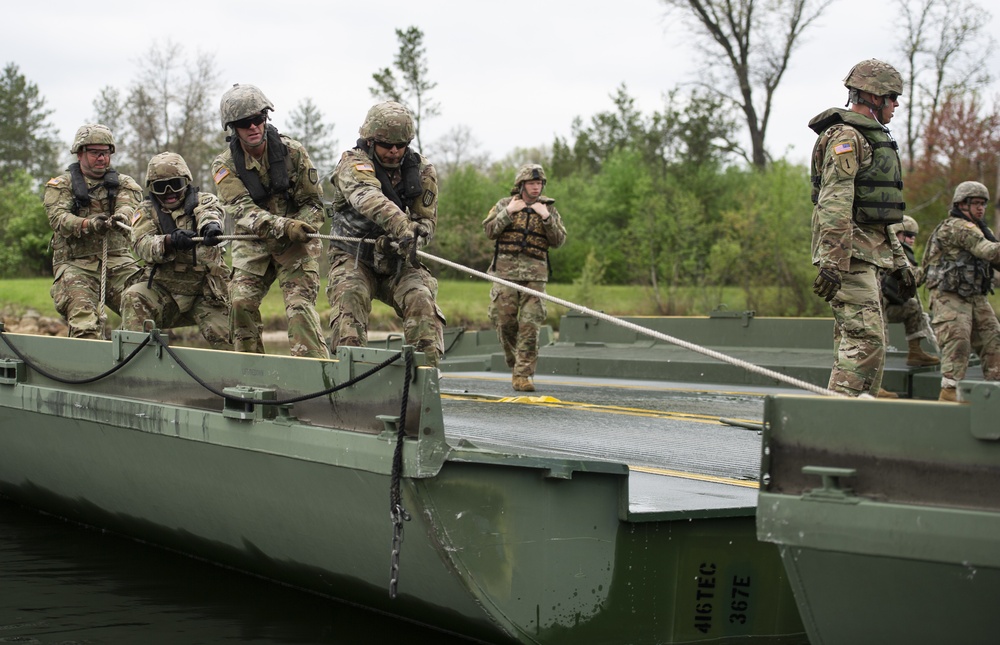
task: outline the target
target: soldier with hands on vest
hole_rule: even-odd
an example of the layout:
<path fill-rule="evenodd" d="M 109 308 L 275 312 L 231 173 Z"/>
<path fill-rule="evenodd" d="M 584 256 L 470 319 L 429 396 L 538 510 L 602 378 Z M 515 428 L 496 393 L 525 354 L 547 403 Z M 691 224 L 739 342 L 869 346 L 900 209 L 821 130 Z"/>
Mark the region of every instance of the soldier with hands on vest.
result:
<path fill-rule="evenodd" d="M 936 357 L 925 352 L 921 346 L 921 338 L 928 338 L 933 341 L 934 337 L 919 299 L 916 295 L 908 299 L 902 299 L 899 283 L 893 275 L 887 273 L 883 275 L 881 285 L 886 323 L 903 323 L 906 333 L 908 348 L 906 365 L 917 367 L 938 365 L 941 361 Z M 912 246 L 919 231 L 919 225 L 912 217 L 904 215 L 902 223 L 890 226 L 890 231 L 897 237 L 912 268 L 915 275 L 915 281 L 918 286 L 922 283 L 921 276 Z"/>
<path fill-rule="evenodd" d="M 309 236 L 317 233 L 324 220 L 323 193 L 318 174 L 302 144 L 279 133 L 268 121 L 268 113 L 275 108 L 257 86 L 236 84 L 223 95 L 220 106 L 222 129 L 228 132 L 229 147 L 214 159 L 211 169 L 219 198 L 234 221 L 236 235 L 253 235 L 260 239 L 233 241 L 230 289 L 232 341 L 237 352 L 264 353 L 260 304 L 276 278 L 283 293 L 288 320 L 288 334 L 291 356 L 329 358 L 315 304 L 319 289 L 319 257 L 322 251 L 322 242 Z"/>
<path fill-rule="evenodd" d="M 1000 323 L 987 297 L 992 291 L 993 273 L 1000 265 L 1000 243 L 983 218 L 990 194 L 984 184 L 974 181 L 964 181 L 956 187 L 949 216 L 938 225 L 928 241 L 923 260 L 930 297 L 932 324 L 940 346 L 942 377 L 939 401 L 958 401 L 957 383 L 965 377 L 971 352 L 975 351 L 980 358 L 985 380 L 1000 381 Z"/>
<path fill-rule="evenodd" d="M 376 298 L 393 308 L 402 319 L 405 342 L 426 355 L 428 365 L 436 367 L 444 352 L 443 336 L 444 316 L 436 304 L 437 282 L 426 267 L 417 261 L 416 249 L 432 240 L 436 229 L 438 184 L 433 164 L 409 146 L 416 132 L 410 111 L 398 102 L 387 101 L 371 107 L 359 131 L 360 136 L 354 148 L 344 152 L 331 178 L 333 188 L 331 234 L 339 237 L 360 238 L 365 242 L 331 241 L 329 249 L 330 266 L 327 294 L 331 308 L 331 346 L 366 346 L 372 298 Z"/>
<path fill-rule="evenodd" d="M 65 173 L 47 182 L 43 199 L 49 223 L 54 232 L 52 241 L 54 281 L 50 291 L 57 311 L 67 319 L 70 337 L 102 339 L 101 301 L 102 259 L 106 243 L 107 254 L 105 296 L 104 304 L 118 314 L 122 293 L 138 270 L 138 265 L 129 252 L 128 232 L 118 224 L 127 224 L 129 215 L 142 199 L 141 188 L 132 178 L 113 169 L 110 161 L 115 151 L 115 142 L 111 130 L 102 124 L 85 124 L 77 130 L 71 150 L 77 157 L 77 162 L 70 165 Z"/>
<path fill-rule="evenodd" d="M 224 214 L 217 197 L 191 186 L 194 177 L 184 159 L 176 153 L 164 152 L 154 156 L 147 166 L 146 185 L 149 194 L 133 214 L 131 221 L 133 251 L 146 265 L 142 279 L 128 287 L 122 297 L 122 328 L 141 332 L 144 321 L 150 320 L 160 329 L 196 324 L 202 335 L 213 349 L 231 350 L 229 317 L 228 272 L 220 247 Z M 204 238 L 200 244 L 193 240 L 197 235 Z"/>
<path fill-rule="evenodd" d="M 539 164 L 526 164 L 517 171 L 510 196 L 500 199 L 482 223 L 487 236 L 496 241 L 494 257 L 487 273 L 536 291 L 544 292 L 549 275 L 548 249 L 562 246 L 566 238 L 566 231 L 552 199 L 542 194 L 546 181 L 544 169 Z M 489 314 L 504 352 L 506 364 L 512 371 L 512 386 L 515 391 L 535 391 L 533 380 L 537 362 L 539 330 L 546 320 L 547 313 L 545 301 L 537 296 L 527 294 L 505 285 L 493 284 L 490 296 Z"/>
<path fill-rule="evenodd" d="M 812 255 L 819 272 L 812 290 L 831 304 L 835 321 L 835 340 L 838 350 L 827 388 L 850 396 L 879 395 L 885 356 L 884 320 L 878 274 L 879 269 L 890 272 L 897 280 L 904 300 L 915 296 L 916 283 L 899 241 L 886 228 L 902 221 L 904 206 L 902 192 L 901 168 L 896 144 L 887 128 L 904 87 L 899 72 L 883 61 L 872 59 L 854 65 L 844 82 L 849 91 L 850 110 L 831 108 L 813 118 L 808 125 L 818 136 L 812 155 L 813 204 L 812 225 Z"/>

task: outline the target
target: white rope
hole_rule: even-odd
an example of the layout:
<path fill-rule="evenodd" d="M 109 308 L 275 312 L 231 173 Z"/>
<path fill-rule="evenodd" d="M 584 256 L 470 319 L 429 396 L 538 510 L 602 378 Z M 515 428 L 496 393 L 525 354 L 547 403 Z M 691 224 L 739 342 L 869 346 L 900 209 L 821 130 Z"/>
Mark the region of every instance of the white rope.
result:
<path fill-rule="evenodd" d="M 675 337 L 652 330 L 622 319 L 523 286 L 418 250 L 417 255 L 425 259 L 516 290 L 554 303 L 572 310 L 576 310 L 609 323 L 695 352 L 795 387 L 823 396 L 835 396 L 842 397 L 846 395 L 795 378 Z M 345 242 L 374 244 L 374 240 L 366 238 L 346 237 L 318 234 L 309 234 L 309 238 Z M 263 239 L 255 235 L 223 235 L 218 238 L 224 240 L 248 240 Z M 203 237 L 194 237 L 193 241 L 203 241 Z"/>
<path fill-rule="evenodd" d="M 106 324 L 107 318 L 105 310 L 106 289 L 107 281 L 108 242 L 106 234 L 102 241 L 102 253 L 100 283 L 100 292 L 98 314 L 98 318 L 102 339 L 106 334 Z"/>

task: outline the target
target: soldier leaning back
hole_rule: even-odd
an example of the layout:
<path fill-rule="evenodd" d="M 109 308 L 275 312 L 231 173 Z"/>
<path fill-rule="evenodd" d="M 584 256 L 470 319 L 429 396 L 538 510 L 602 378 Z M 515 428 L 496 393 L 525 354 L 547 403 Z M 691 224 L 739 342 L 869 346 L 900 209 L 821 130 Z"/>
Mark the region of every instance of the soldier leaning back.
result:
<path fill-rule="evenodd" d="M 50 291 L 57 311 L 67 319 L 70 337 L 101 339 L 105 331 L 101 314 L 103 303 L 119 314 L 121 295 L 138 271 L 138 265 L 129 253 L 127 230 L 118 225 L 127 225 L 129 215 L 142 199 L 141 188 L 131 177 L 117 172 L 111 165 L 111 158 L 115 151 L 115 142 L 111 130 L 102 124 L 87 124 L 78 129 L 71 150 L 77 157 L 77 162 L 70 165 L 66 173 L 48 181 L 43 199 L 50 225 L 54 232 L 52 241 L 54 281 Z M 103 254 L 106 250 L 105 301 L 101 302 Z"/>
<path fill-rule="evenodd" d="M 233 272 L 230 284 L 232 342 L 236 351 L 264 353 L 260 304 L 276 278 L 283 293 L 288 320 L 288 335 L 291 355 L 321 358 L 329 358 L 315 304 L 319 289 L 319 259 L 322 249 L 321 241 L 308 237 L 317 232 L 324 219 L 323 194 L 318 175 L 303 145 L 279 133 L 267 120 L 273 105 L 256 86 L 237 84 L 223 95 L 220 106 L 223 129 L 230 132 L 228 148 L 213 161 L 212 171 L 219 198 L 236 221 L 236 235 L 253 235 L 260 239 L 235 240 L 232 247 Z"/>
<path fill-rule="evenodd" d="M 146 263 L 143 278 L 126 290 L 122 298 L 122 327 L 127 330 L 141 331 L 145 320 L 150 320 L 162 330 L 196 323 L 202 335 L 213 349 L 231 350 L 227 276 L 228 272 L 218 245 L 221 241 L 223 212 L 216 196 L 191 186 L 192 174 L 184 159 L 177 153 L 164 152 L 154 156 L 147 166 L 146 183 L 149 195 L 132 216 L 132 241 L 135 254 Z M 200 245 L 195 241 L 196 231 L 204 238 Z"/>

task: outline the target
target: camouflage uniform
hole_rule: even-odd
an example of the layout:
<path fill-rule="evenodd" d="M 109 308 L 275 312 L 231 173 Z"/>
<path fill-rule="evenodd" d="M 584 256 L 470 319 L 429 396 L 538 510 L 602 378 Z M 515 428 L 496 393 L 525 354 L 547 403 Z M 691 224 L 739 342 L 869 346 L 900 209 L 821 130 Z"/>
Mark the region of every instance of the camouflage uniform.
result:
<path fill-rule="evenodd" d="M 279 133 L 267 124 L 267 149 L 260 161 L 235 149 L 241 145 L 233 134 L 233 144 L 213 161 L 212 170 L 218 196 L 235 222 L 235 235 L 257 235 L 259 240 L 235 240 L 232 245 L 232 274 L 230 285 L 232 339 L 236 351 L 264 353 L 260 303 L 276 278 L 282 290 L 288 319 L 288 334 L 291 356 L 329 358 L 315 304 L 319 288 L 319 259 L 323 246 L 317 238 L 304 243 L 291 242 L 287 234 L 294 221 L 304 222 L 317 231 L 324 222 L 323 193 L 318 174 L 302 144 Z M 272 192 L 272 159 L 285 165 L 289 190 Z M 244 170 L 259 181 L 266 195 L 256 204 L 238 170 Z M 238 168 L 234 157 L 243 154 L 243 168 Z M 223 99 L 223 121 L 226 121 L 226 95 Z"/>
<path fill-rule="evenodd" d="M 906 331 L 906 340 L 925 338 L 928 334 L 924 324 L 923 311 L 920 301 L 916 297 L 904 300 L 900 297 L 898 282 L 892 275 L 884 274 L 881 282 L 886 323 L 903 323 Z M 905 243 L 901 243 L 905 256 L 912 267 L 917 268 L 917 264 L 912 246 Z M 894 234 L 896 224 L 890 228 L 890 234 Z"/>
<path fill-rule="evenodd" d="M 901 209 L 887 203 L 893 199 L 868 191 L 878 206 L 867 207 L 859 206 L 860 176 L 877 172 L 898 179 L 901 172 L 898 155 L 893 147 L 880 148 L 880 163 L 875 165 L 875 151 L 868 138 L 888 139 L 887 129 L 874 119 L 852 111 L 833 109 L 822 113 L 810 121 L 810 126 L 819 136 L 813 154 L 814 209 L 812 216 L 812 253 L 814 265 L 837 272 L 841 281 L 840 288 L 830 302 L 835 320 L 835 340 L 837 355 L 828 385 L 829 389 L 853 396 L 867 393 L 877 396 L 880 390 L 885 353 L 884 323 L 878 269 L 894 270 L 908 267 L 900 242 L 887 231 L 887 224 L 892 223 L 892 211 L 899 211 L 896 222 L 902 219 Z"/>
<path fill-rule="evenodd" d="M 991 293 L 992 268 L 1000 265 L 1000 243 L 987 239 L 988 226 L 981 227 L 965 218 L 956 207 L 949 217 L 942 221 L 931 235 L 923 260 L 927 276 L 933 327 L 941 349 L 942 389 L 954 389 L 959 381 L 965 377 L 971 352 L 975 351 L 981 358 L 985 379 L 1000 380 L 1000 324 L 986 294 Z"/>
<path fill-rule="evenodd" d="M 212 348 L 231 350 L 227 270 L 220 247 L 199 245 L 194 250 L 178 250 L 168 247 L 169 233 L 174 229 L 202 230 L 211 222 L 222 228 L 224 215 L 218 199 L 214 194 L 199 192 L 189 185 L 186 200 L 182 199 L 174 209 L 158 208 L 153 202 L 155 196 L 151 195 L 141 204 L 132 217 L 132 237 L 134 253 L 147 264 L 143 279 L 126 290 L 122 302 L 122 324 L 124 329 L 141 332 L 144 320 L 152 320 L 157 327 L 165 329 L 193 324 L 197 324 L 202 335 Z M 158 210 L 174 223 L 170 231 L 164 230 Z"/>
<path fill-rule="evenodd" d="M 389 102 L 374 106 L 360 131 L 362 135 L 355 148 L 344 152 L 331 178 L 333 215 L 331 235 L 375 240 L 376 244 L 332 241 L 329 248 L 330 264 L 327 294 L 331 308 L 331 348 L 341 345 L 362 346 L 366 345 L 371 303 L 373 297 L 388 305 L 402 318 L 405 342 L 425 354 L 429 365 L 437 366 L 444 352 L 443 333 L 445 317 L 436 304 L 437 282 L 425 265 L 414 266 L 392 245 L 424 244 L 417 230 L 428 240 L 433 238 L 436 227 L 438 186 L 435 168 L 422 156 L 408 147 L 398 168 L 386 167 L 372 148 L 374 140 L 389 140 L 372 121 L 400 118 L 407 123 L 409 128 L 390 122 L 390 131 L 411 128 L 408 112 L 401 105 Z M 397 135 L 392 142 L 408 141 L 409 137 Z"/>
<path fill-rule="evenodd" d="M 128 238 L 123 230 L 113 225 L 105 234 L 96 233 L 92 224 L 94 217 L 112 216 L 125 220 L 142 198 L 141 187 L 129 176 L 117 173 L 109 167 L 104 177 L 96 179 L 82 175 L 79 162 L 68 167 L 68 172 L 47 181 L 43 199 L 49 223 L 54 232 L 52 243 L 54 282 L 50 291 L 57 311 L 67 319 L 70 337 L 97 339 L 102 338 L 102 322 L 99 318 L 103 243 L 107 239 L 106 305 L 116 313 L 120 312 L 121 295 L 140 268 L 129 252 Z M 107 127 L 91 124 L 80 128 L 72 151 L 77 154 L 90 140 L 86 134 L 95 129 L 107 134 L 107 141 L 113 153 L 114 145 Z M 73 177 L 87 196 L 74 196 Z M 112 213 L 109 195 L 109 188 L 116 191 Z M 114 187 L 116 175 L 118 186 Z"/>
<path fill-rule="evenodd" d="M 544 220 L 529 207 L 512 214 L 507 209 L 508 204 L 521 193 L 523 171 L 519 172 L 511 196 L 502 198 L 490 211 L 483 223 L 486 236 L 497 241 L 495 254 L 488 273 L 539 292 L 544 292 L 549 272 L 548 249 L 561 246 L 566 240 L 566 231 L 553 200 L 541 194 L 536 201 L 546 206 L 550 216 Z M 545 323 L 547 312 L 545 300 L 501 284 L 495 284 L 491 288 L 489 314 L 504 352 L 506 364 L 512 371 L 512 376 L 530 378 L 534 375 L 537 363 L 539 328 Z M 537 167 L 541 171 L 541 166 L 529 165 L 526 169 Z"/>

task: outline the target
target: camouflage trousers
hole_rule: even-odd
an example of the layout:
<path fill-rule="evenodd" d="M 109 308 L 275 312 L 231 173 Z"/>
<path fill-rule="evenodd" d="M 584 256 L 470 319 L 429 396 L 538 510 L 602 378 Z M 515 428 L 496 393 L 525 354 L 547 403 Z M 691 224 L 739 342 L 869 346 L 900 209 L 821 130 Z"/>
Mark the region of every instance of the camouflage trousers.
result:
<path fill-rule="evenodd" d="M 207 276 L 205 280 L 204 293 L 200 295 L 185 295 L 173 294 L 155 280 L 149 287 L 144 279 L 125 290 L 122 299 L 122 329 L 142 332 L 144 320 L 151 320 L 157 328 L 168 329 L 196 324 L 204 338 L 213 349 L 232 350 L 234 345 L 230 342 L 229 301 L 225 282 L 221 277 Z"/>
<path fill-rule="evenodd" d="M 827 389 L 852 396 L 858 396 L 866 393 L 876 397 L 881 387 L 885 356 L 885 326 L 883 318 L 881 294 L 875 265 L 852 258 L 849 272 L 841 272 L 842 286 L 830 303 L 835 321 L 835 333 L 834 338 L 837 354 Z"/>
<path fill-rule="evenodd" d="M 883 301 L 884 316 L 886 324 L 893 323 L 903 323 L 907 341 L 917 338 L 927 338 L 929 329 L 925 326 L 923 309 L 918 298 L 914 297 L 906 301 L 901 306 Z"/>
<path fill-rule="evenodd" d="M 239 352 L 264 353 L 262 337 L 263 327 L 260 312 L 260 304 L 276 278 L 283 294 L 288 327 L 287 331 L 291 356 L 322 358 L 330 358 L 323 336 L 319 316 L 315 306 L 320 284 L 317 259 L 305 258 L 289 268 L 272 261 L 262 277 L 243 270 L 234 268 L 229 287 L 229 292 L 232 309 L 230 315 L 231 337 L 235 350 Z"/>
<path fill-rule="evenodd" d="M 980 295 L 964 298 L 955 293 L 932 289 L 930 300 L 932 323 L 941 351 L 942 387 L 949 388 L 957 387 L 957 382 L 965 378 L 971 352 L 975 351 L 979 355 L 986 380 L 1000 380 L 1000 323 L 986 296 Z"/>
<path fill-rule="evenodd" d="M 55 279 L 50 291 L 56 310 L 67 319 L 70 337 L 94 339 L 102 339 L 106 330 L 102 330 L 102 322 L 99 318 L 100 305 L 101 273 L 98 261 L 86 262 L 95 268 L 86 268 L 73 264 L 63 264 L 55 267 Z M 115 313 L 119 313 L 122 293 L 138 275 L 139 267 L 133 262 L 108 268 L 105 289 L 105 305 Z"/>
<path fill-rule="evenodd" d="M 331 264 L 326 292 L 331 308 L 331 349 L 340 346 L 365 346 L 373 298 L 391 306 L 397 315 L 402 318 L 405 342 L 426 355 L 427 363 L 436 368 L 444 352 L 443 332 L 445 319 L 436 303 L 437 281 L 423 265 L 418 270 L 405 263 L 398 272 L 391 274 L 379 274 L 362 262 L 355 263 L 354 255 L 331 250 Z"/>
<path fill-rule="evenodd" d="M 503 349 L 506 363 L 512 371 L 512 376 L 534 376 L 537 362 L 539 330 L 545 322 L 547 314 L 545 301 L 537 296 L 526 294 L 510 287 L 498 284 L 493 284 L 490 295 L 489 316 L 497 332 L 499 341 Z M 514 281 L 518 284 L 536 291 L 545 292 L 545 281 Z"/>

